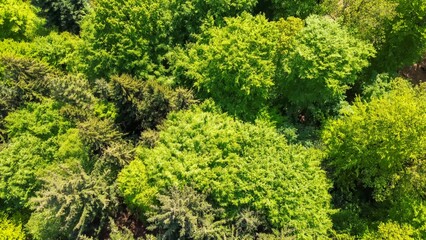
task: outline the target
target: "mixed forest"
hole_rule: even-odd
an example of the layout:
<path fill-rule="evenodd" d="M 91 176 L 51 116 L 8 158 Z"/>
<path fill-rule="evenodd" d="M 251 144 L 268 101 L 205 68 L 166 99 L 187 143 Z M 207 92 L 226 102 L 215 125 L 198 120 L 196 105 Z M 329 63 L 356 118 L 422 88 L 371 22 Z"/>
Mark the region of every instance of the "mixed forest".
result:
<path fill-rule="evenodd" d="M 46 0 L 0 0 L 0 240 L 97 239 L 128 240 L 135 239 L 340 239 L 426 239 L 426 82 L 426 16 L 426 0 Z"/>

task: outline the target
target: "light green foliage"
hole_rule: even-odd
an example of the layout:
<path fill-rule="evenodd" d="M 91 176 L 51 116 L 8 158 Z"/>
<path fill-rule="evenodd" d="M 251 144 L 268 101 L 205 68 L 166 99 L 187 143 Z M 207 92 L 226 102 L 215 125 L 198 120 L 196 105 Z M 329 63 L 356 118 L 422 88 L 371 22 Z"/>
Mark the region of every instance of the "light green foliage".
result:
<path fill-rule="evenodd" d="M 413 88 L 406 80 L 398 79 L 391 82 L 391 90 L 382 96 L 374 97 L 367 103 L 357 99 L 353 105 L 343 109 L 340 118 L 329 122 L 323 133 L 323 139 L 327 147 L 328 155 L 327 164 L 336 189 L 341 195 L 336 199 L 352 202 L 360 208 L 364 221 L 394 221 L 403 225 L 409 223 L 421 239 L 425 237 L 426 210 L 424 200 L 426 185 L 425 178 L 426 134 L 426 125 L 424 120 L 426 116 L 426 97 L 424 85 Z M 395 230 L 385 229 L 383 233 L 379 233 L 378 237 L 385 239 Z M 346 225 L 355 227 L 354 218 L 346 218 L 341 221 L 349 221 Z M 374 218 L 367 218 L 374 213 Z M 356 230 L 355 234 L 363 234 Z M 401 229 L 400 233 L 406 231 Z"/>
<path fill-rule="evenodd" d="M 54 136 L 65 133 L 66 129 L 70 128 L 71 124 L 62 117 L 59 112 L 60 105 L 52 100 L 46 100 L 44 104 L 32 103 L 27 104 L 25 108 L 9 114 L 5 119 L 8 134 L 10 138 L 18 137 L 29 133 L 41 139 L 45 140 Z"/>
<path fill-rule="evenodd" d="M 380 223 L 378 227 L 378 231 L 377 232 L 369 233 L 362 237 L 362 239 L 367 240 L 409 240 L 416 239 L 413 237 L 414 233 L 414 229 L 409 225 L 403 224 L 405 225 L 401 225 L 397 223 L 393 222 L 389 222 L 385 223 Z"/>
<path fill-rule="evenodd" d="M 160 206 L 154 208 L 150 213 L 151 216 L 148 220 L 151 224 L 150 228 L 155 229 L 159 232 L 162 239 L 206 239 L 215 237 L 220 238 L 221 231 L 223 231 L 222 227 L 223 221 L 214 222 L 217 212 L 206 200 L 206 196 L 198 193 L 193 189 L 184 185 L 182 188 L 174 187 L 169 190 L 164 194 L 157 195 Z"/>
<path fill-rule="evenodd" d="M 226 25 L 222 27 L 205 27 L 203 33 L 198 37 L 198 41 L 194 44 L 190 44 L 187 52 L 175 61 L 176 75 L 183 80 L 188 79 L 200 91 L 201 95 L 211 97 L 222 107 L 231 114 L 240 116 L 245 119 L 254 119 L 259 111 L 266 106 L 273 93 L 274 81 L 276 67 L 278 44 L 284 44 L 284 37 L 290 38 L 284 33 L 291 32 L 291 26 L 286 26 L 286 21 L 277 22 L 268 22 L 264 16 L 251 16 L 247 12 L 238 17 L 225 19 Z M 294 22 L 297 27 L 297 21 L 293 21 Z M 280 29 L 282 33 L 282 39 Z"/>
<path fill-rule="evenodd" d="M 80 70 L 80 61 L 78 53 L 82 47 L 83 42 L 79 37 L 65 32 L 59 34 L 55 32 L 51 32 L 49 35 L 35 38 L 31 43 L 31 51 L 30 53 L 31 57 L 36 58 L 48 63 L 49 65 L 57 68 L 64 71 L 73 72 Z"/>
<path fill-rule="evenodd" d="M 16 0 L 0 0 L 0 40 L 7 38 L 18 40 L 30 40 L 35 37 L 40 30 L 42 25 L 43 25 L 45 21 L 37 16 L 37 11 L 28 1 Z"/>
<path fill-rule="evenodd" d="M 28 200 L 40 186 L 40 182 L 37 180 L 38 172 L 42 169 L 52 160 L 52 156 L 56 148 L 55 143 L 49 142 L 44 142 L 34 136 L 28 135 L 27 136 L 23 135 L 10 141 L 0 153 L 1 182 L 0 183 L 0 199 L 2 202 L 2 208 L 19 209 L 25 207 Z"/>
<path fill-rule="evenodd" d="M 129 74 L 133 76 L 145 78 L 151 75 L 160 75 L 164 69 L 160 65 L 161 59 L 167 51 L 170 40 L 167 34 L 169 30 L 172 17 L 169 8 L 170 1 L 166 0 L 146 0 L 142 1 L 138 0 L 97 0 L 92 12 L 86 19 L 82 27 L 82 34 L 87 46 L 85 56 L 88 63 L 88 68 L 86 73 L 92 78 L 101 77 L 108 77 L 114 75 Z"/>
<path fill-rule="evenodd" d="M 162 127 L 157 145 L 152 149 L 138 148 L 138 158 L 125 167 L 118 179 L 120 190 L 128 203 L 143 210 L 149 207 L 153 200 L 155 189 L 163 190 L 174 185 L 188 185 L 196 190 L 207 194 L 214 204 L 226 209 L 226 217 L 233 217 L 243 208 L 249 208 L 264 214 L 271 225 L 278 228 L 285 227 L 293 228 L 300 238 L 325 237 L 331 225 L 328 215 L 330 211 L 329 203 L 330 197 L 327 191 L 329 186 L 324 173 L 318 166 L 322 155 L 319 151 L 298 146 L 287 145 L 286 140 L 272 128 L 262 124 L 254 125 L 240 122 L 226 115 L 204 112 L 196 110 L 172 113 Z"/>
<path fill-rule="evenodd" d="M 333 177 L 336 187 L 353 191 L 356 184 L 374 189 L 373 196 L 378 202 L 387 199 L 394 189 L 405 176 L 409 166 L 421 166 L 425 155 L 426 133 L 426 125 L 424 120 L 426 116 L 426 95 L 423 90 L 411 88 L 403 79 L 393 82 L 394 86 L 392 91 L 381 98 L 373 98 L 371 102 L 365 103 L 358 100 L 353 105 L 342 112 L 342 117 L 329 123 L 323 134 L 323 138 L 327 146 L 329 157 L 329 164 L 333 169 Z"/>
<path fill-rule="evenodd" d="M 21 224 L 18 224 L 10 220 L 4 215 L 0 212 L 0 240 L 22 240 L 26 239 L 25 236 L 24 232 L 22 228 Z"/>
<path fill-rule="evenodd" d="M 346 90 L 357 81 L 357 74 L 369 64 L 368 59 L 373 56 L 374 50 L 372 46 L 352 36 L 336 22 L 326 17 L 311 16 L 306 19 L 306 27 L 300 32 L 296 38 L 296 43 L 290 51 L 289 56 L 283 59 L 283 63 L 284 73 L 281 77 L 281 90 L 283 94 L 283 98 L 288 100 L 292 106 L 301 110 L 319 111 L 326 115 L 328 111 L 332 110 L 340 101 L 344 99 Z"/>
<path fill-rule="evenodd" d="M 40 172 L 44 168 L 62 155 L 81 155 L 76 147 L 80 145 L 70 147 L 66 144 L 76 142 L 68 137 L 67 129 L 71 127 L 71 124 L 58 114 L 58 105 L 52 101 L 47 101 L 41 104 L 32 103 L 27 104 L 25 108 L 11 113 L 5 118 L 6 128 L 10 141 L 0 152 L 0 163 L 1 173 L 0 190 L 0 198 L 4 203 L 4 207 L 13 208 L 21 208 L 26 206 L 28 200 L 40 186 L 40 182 L 38 179 Z M 67 137 L 57 138 L 64 133 Z M 66 141 L 58 142 L 61 139 L 67 139 Z M 61 150 L 57 152 L 59 147 Z"/>
<path fill-rule="evenodd" d="M 117 184 L 120 191 L 122 195 L 125 199 L 125 202 L 137 212 L 145 213 L 149 210 L 155 196 L 158 192 L 158 187 L 154 185 L 152 186 L 149 185 L 149 179 L 147 175 L 147 171 L 145 165 L 139 160 L 134 160 L 126 167 L 121 171 L 117 179 Z"/>
<path fill-rule="evenodd" d="M 82 47 L 82 40 L 76 36 L 73 35 L 66 32 L 59 34 L 55 32 L 51 32 L 49 35 L 37 37 L 31 42 L 19 42 L 7 39 L 0 42 L 0 52 L 3 54 L 14 54 L 18 56 L 30 57 L 31 58 L 38 59 L 60 70 L 71 72 L 75 72 L 83 68 L 80 62 L 78 53 Z"/>

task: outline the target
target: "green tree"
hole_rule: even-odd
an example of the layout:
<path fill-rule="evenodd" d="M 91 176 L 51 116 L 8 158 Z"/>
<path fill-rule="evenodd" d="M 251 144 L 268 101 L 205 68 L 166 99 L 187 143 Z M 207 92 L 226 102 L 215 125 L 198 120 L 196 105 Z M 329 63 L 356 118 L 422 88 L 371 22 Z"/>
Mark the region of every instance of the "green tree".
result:
<path fill-rule="evenodd" d="M 367 0 L 345 0 L 341 1 L 335 0 L 327 0 L 321 5 L 325 9 L 324 11 L 338 21 L 338 22 L 352 30 L 359 38 L 367 40 L 377 46 L 384 43 L 385 39 L 386 29 L 389 23 L 396 15 L 396 11 L 395 9 L 397 5 L 396 1 L 392 0 L 381 0 L 377 1 Z"/>
<path fill-rule="evenodd" d="M 151 224 L 150 228 L 154 230 L 155 229 L 159 231 L 163 239 L 176 239 L 180 238 L 187 239 L 203 239 L 215 237 L 220 238 L 221 231 L 223 226 L 223 221 L 214 221 L 218 211 L 213 208 L 206 200 L 206 196 L 198 193 L 193 189 L 184 185 L 182 188 L 174 187 L 170 189 L 164 194 L 157 195 L 160 206 L 155 206 L 154 209 L 150 212 L 148 220 Z"/>
<path fill-rule="evenodd" d="M 9 39 L 3 40 L 0 44 L 0 53 L 6 56 L 13 55 L 41 60 L 43 62 L 49 65 L 65 72 L 77 72 L 83 68 L 80 58 L 79 51 L 81 50 L 83 41 L 78 37 L 67 32 L 60 33 L 52 32 L 49 35 L 37 37 L 30 42 L 19 42 Z"/>
<path fill-rule="evenodd" d="M 107 87 L 109 89 L 105 94 L 105 98 L 112 101 L 118 110 L 116 121 L 123 130 L 133 134 L 138 137 L 143 130 L 152 129 L 156 129 L 157 125 L 161 123 L 170 111 L 184 109 L 188 108 L 194 101 L 192 92 L 182 88 L 178 88 L 174 90 L 170 87 L 164 84 L 159 83 L 154 80 L 149 80 L 144 82 L 131 77 L 127 75 L 123 75 L 119 77 L 115 76 L 111 78 L 110 82 Z"/>
<path fill-rule="evenodd" d="M 0 170 L 2 173 L 0 176 L 0 200 L 2 203 L 2 207 L 13 210 L 25 209 L 28 205 L 28 201 L 41 186 L 41 182 L 39 181 L 40 171 L 53 162 L 59 160 L 57 155 L 62 153 L 59 135 L 67 134 L 67 129 L 71 128 L 71 124 L 59 115 L 58 104 L 52 101 L 47 101 L 41 104 L 33 103 L 27 104 L 25 108 L 11 113 L 5 118 L 7 134 L 10 140 L 0 151 Z"/>
<path fill-rule="evenodd" d="M 93 236 L 99 236 L 101 230 L 108 222 L 108 217 L 114 209 L 118 203 L 114 193 L 115 186 L 111 185 L 108 172 L 100 172 L 94 171 L 88 175 L 80 164 L 80 159 L 70 160 L 49 169 L 42 178 L 44 186 L 31 201 L 33 205 L 34 210 L 27 225 L 30 233 L 36 239 L 56 239 L 60 238 L 73 239 L 77 239 L 85 234 Z"/>
<path fill-rule="evenodd" d="M 331 211 L 329 204 L 330 197 L 327 191 L 329 185 L 319 165 L 322 156 L 319 151 L 296 145 L 291 145 L 271 127 L 263 123 L 255 125 L 240 122 L 224 114 L 211 113 L 196 109 L 171 114 L 164 123 L 158 142 L 154 148 L 150 149 L 139 147 L 137 151 L 137 159 L 124 168 L 117 179 L 119 188 L 127 203 L 144 211 L 153 203 L 153 193 L 164 190 L 171 186 L 179 186 L 188 185 L 200 192 L 206 193 L 214 206 L 225 208 L 225 218 L 233 218 L 243 209 L 249 208 L 265 215 L 268 223 L 265 228 L 272 226 L 276 228 L 289 227 L 301 238 L 325 237 L 331 226 L 328 215 Z"/>
<path fill-rule="evenodd" d="M 19 41 L 24 40 L 30 40 L 36 36 L 42 30 L 42 26 L 45 21 L 37 16 L 37 9 L 31 5 L 28 1 L 14 0 L 0 0 L 0 41 L 7 38 L 12 39 Z"/>
<path fill-rule="evenodd" d="M 265 13 L 271 19 L 277 20 L 280 18 L 286 18 L 291 16 L 298 17 L 303 19 L 316 12 L 320 9 L 320 4 L 323 0 L 306 0 L 302 1 L 292 0 L 259 0 L 257 5 L 256 10 Z"/>
<path fill-rule="evenodd" d="M 119 0 L 113 1 L 99 0 L 94 4 L 93 11 L 82 26 L 83 31 L 82 35 L 87 44 L 85 55 L 88 61 L 87 74 L 93 77 L 108 77 L 114 75 L 128 74 L 138 78 L 149 78 L 153 76 L 160 76 L 167 71 L 168 65 L 166 54 L 176 45 L 183 45 L 192 40 L 191 35 L 200 33 L 200 27 L 204 22 L 213 25 L 222 24 L 224 16 L 234 16 L 244 11 L 250 11 L 258 0 L 240 0 L 231 2 L 227 0 L 165 0 L 157 1 L 149 0 L 139 1 L 135 0 L 127 1 Z"/>
<path fill-rule="evenodd" d="M 376 216 L 371 220 L 376 219 L 384 222 L 391 220 L 412 225 L 416 229 L 424 229 L 426 218 L 426 210 L 424 206 L 424 191 L 426 184 L 424 176 L 426 149 L 424 148 L 426 141 L 426 125 L 424 121 L 426 114 L 426 95 L 423 86 L 412 88 L 407 81 L 400 79 L 392 82 L 392 90 L 381 97 L 372 97 L 371 102 L 364 102 L 359 99 L 351 106 L 342 110 L 342 116 L 338 119 L 330 121 L 323 132 L 323 138 L 328 154 L 327 163 L 335 188 L 337 204 L 345 206 L 345 203 L 356 205 L 363 211 L 369 211 L 369 216 Z"/>
<path fill-rule="evenodd" d="M 183 45 L 190 41 L 194 40 L 191 35 L 200 33 L 201 27 L 205 23 L 218 25 L 223 24 L 223 18 L 236 16 L 244 11 L 251 12 L 259 0 L 236 0 L 232 1 L 222 0 L 172 0 L 170 6 L 173 14 L 172 27 L 172 32 L 171 34 L 174 44 L 181 44 Z"/>
<path fill-rule="evenodd" d="M 323 5 L 329 10 L 325 10 L 345 26 L 349 27 L 357 33 L 358 37 L 368 40 L 374 45 L 377 51 L 377 56 L 372 63 L 374 71 L 396 72 L 406 65 L 410 65 L 419 60 L 426 51 L 425 39 L 426 37 L 426 22 L 425 18 L 426 12 L 426 8 L 422 0 L 384 0 L 376 1 L 370 0 L 366 1 L 360 0 L 346 0 L 342 1 L 332 0 L 326 0 Z"/>
<path fill-rule="evenodd" d="M 274 84 L 278 54 L 278 48 L 280 41 L 291 36 L 291 27 L 301 26 L 301 22 L 296 19 L 278 22 L 270 22 L 262 15 L 255 16 L 245 13 L 235 18 L 225 18 L 226 25 L 221 27 L 205 27 L 202 34 L 198 38 L 197 42 L 189 45 L 186 53 L 182 53 L 174 59 L 175 75 L 184 83 L 195 86 L 202 97 L 211 97 L 225 110 L 231 114 L 239 116 L 245 119 L 255 119 L 261 109 L 267 107 L 274 94 Z M 295 24 L 285 29 L 286 25 Z"/>
<path fill-rule="evenodd" d="M 369 65 L 369 58 L 374 55 L 374 50 L 371 45 L 354 37 L 344 29 L 336 22 L 326 17 L 314 16 L 310 16 L 305 20 L 306 26 L 299 33 L 296 38 L 294 45 L 288 52 L 288 56 L 283 58 L 282 63 L 281 75 L 277 81 L 280 81 L 279 85 L 283 100 L 288 102 L 293 111 L 300 112 L 306 111 L 314 116 L 315 120 L 323 120 L 323 117 L 329 115 L 345 97 L 346 92 L 358 79 L 357 75 L 366 67 Z"/>
<path fill-rule="evenodd" d="M 82 36 L 86 43 L 86 52 L 84 56 L 88 64 L 86 73 L 92 78 L 103 77 L 108 77 L 114 75 L 128 74 L 140 78 L 145 78 L 149 76 L 159 76 L 165 71 L 160 64 L 169 48 L 170 38 L 167 34 L 169 30 L 172 17 L 168 7 L 170 1 L 163 0 L 159 1 L 149 0 L 142 1 L 138 0 L 117 0 L 113 1 L 107 0 L 97 0 L 92 12 L 86 18 L 85 22 L 82 26 Z"/>
<path fill-rule="evenodd" d="M 396 72 L 406 65 L 410 65 L 420 60 L 426 51 L 426 6 L 422 0 L 397 0 L 396 17 L 387 26 L 388 28 L 386 32 L 386 42 L 378 47 L 378 52 L 376 60 L 373 64 L 378 68 L 387 71 Z"/>
<path fill-rule="evenodd" d="M 0 66 L 2 70 L 0 73 L 0 118 L 4 118 L 8 112 L 12 111 L 23 105 L 25 102 L 34 101 L 41 101 L 42 95 L 48 93 L 47 80 L 46 76 L 52 71 L 47 65 L 35 60 L 7 55 L 2 55 L 0 58 Z"/>
<path fill-rule="evenodd" d="M 80 30 L 79 24 L 88 11 L 89 4 L 89 0 L 33 0 L 32 3 L 37 6 L 41 8 L 41 15 L 47 19 L 47 25 L 55 27 L 60 31 L 66 31 L 78 34 Z"/>

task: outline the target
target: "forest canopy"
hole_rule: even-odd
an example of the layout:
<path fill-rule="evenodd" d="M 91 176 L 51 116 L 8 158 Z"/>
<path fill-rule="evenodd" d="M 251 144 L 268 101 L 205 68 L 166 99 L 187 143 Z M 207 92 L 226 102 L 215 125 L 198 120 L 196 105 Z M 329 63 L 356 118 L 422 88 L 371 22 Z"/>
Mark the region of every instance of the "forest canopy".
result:
<path fill-rule="evenodd" d="M 426 6 L 423 0 L 320 0 L 235 0 L 0 0 L 0 239 L 266 239 L 426 239 L 426 233 L 426 54 Z"/>

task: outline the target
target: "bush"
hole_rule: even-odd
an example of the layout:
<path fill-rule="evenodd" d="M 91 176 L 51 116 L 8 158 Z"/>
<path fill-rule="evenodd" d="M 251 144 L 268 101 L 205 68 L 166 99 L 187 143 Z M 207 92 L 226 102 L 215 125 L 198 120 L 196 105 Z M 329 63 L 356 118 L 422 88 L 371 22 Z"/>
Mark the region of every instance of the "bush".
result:
<path fill-rule="evenodd" d="M 154 194 L 171 186 L 179 186 L 188 185 L 200 192 L 206 193 L 214 206 L 224 207 L 226 218 L 234 218 L 241 209 L 249 208 L 264 215 L 271 226 L 278 228 L 287 227 L 293 229 L 300 238 L 318 237 L 325 236 L 332 225 L 328 216 L 331 211 L 329 205 L 330 196 L 327 191 L 329 186 L 324 173 L 318 166 L 322 155 L 319 151 L 296 145 L 288 145 L 285 139 L 272 128 L 263 124 L 253 125 L 237 121 L 226 115 L 203 112 L 199 109 L 171 114 L 162 127 L 157 145 L 151 149 L 139 148 L 137 158 L 122 170 L 118 179 L 118 184 L 126 202 L 144 212 L 149 209 L 154 200 Z"/>

